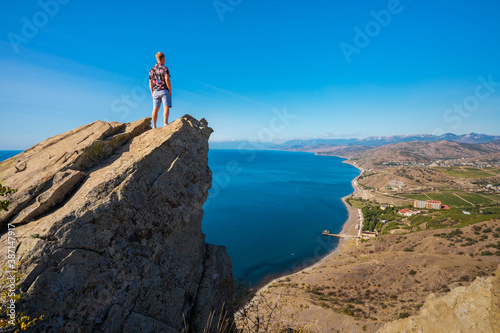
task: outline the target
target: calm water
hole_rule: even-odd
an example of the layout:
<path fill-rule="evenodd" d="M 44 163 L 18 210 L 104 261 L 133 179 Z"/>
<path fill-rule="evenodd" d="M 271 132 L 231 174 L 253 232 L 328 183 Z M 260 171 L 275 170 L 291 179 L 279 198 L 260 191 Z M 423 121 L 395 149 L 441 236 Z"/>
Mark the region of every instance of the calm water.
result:
<path fill-rule="evenodd" d="M 209 165 L 213 173 L 213 185 L 204 208 L 205 212 L 202 226 L 207 242 L 226 246 L 227 250 L 233 261 L 233 275 L 257 287 L 275 277 L 307 266 L 316 262 L 337 246 L 337 239 L 320 235 L 325 228 L 333 232 L 339 232 L 347 218 L 347 211 L 340 198 L 352 192 L 351 180 L 359 174 L 357 169 L 342 162 L 343 158 L 320 156 L 308 153 L 268 151 L 222 150 L 211 149 L 209 153 Z M 22 151 L 0 151 L 0 161 L 16 155 Z"/>
<path fill-rule="evenodd" d="M 21 150 L 0 150 L 0 162 L 18 154 L 22 152 Z"/>
<path fill-rule="evenodd" d="M 204 208 L 205 212 L 202 227 L 207 242 L 226 246 L 227 250 L 233 261 L 234 276 L 257 286 L 275 277 L 298 269 L 316 262 L 338 245 L 337 239 L 320 235 L 325 228 L 333 232 L 339 232 L 347 218 L 347 211 L 340 199 L 353 191 L 351 182 L 359 173 L 357 169 L 350 165 L 342 163 L 343 158 L 320 156 L 308 153 L 271 151 L 209 150 L 209 165 L 213 173 L 213 185 Z"/>

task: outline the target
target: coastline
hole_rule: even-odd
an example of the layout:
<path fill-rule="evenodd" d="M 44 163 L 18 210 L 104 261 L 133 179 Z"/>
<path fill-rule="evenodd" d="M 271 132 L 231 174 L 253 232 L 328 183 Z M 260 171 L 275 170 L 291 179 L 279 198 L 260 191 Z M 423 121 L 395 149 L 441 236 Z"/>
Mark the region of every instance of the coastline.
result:
<path fill-rule="evenodd" d="M 351 182 L 354 191 L 350 194 L 341 198 L 348 212 L 347 220 L 345 221 L 339 234 L 342 235 L 353 235 L 357 236 L 358 233 L 355 226 L 358 224 L 357 215 L 357 209 L 347 204 L 346 200 L 349 196 L 357 194 L 359 191 L 357 184 L 359 177 L 363 174 L 364 170 L 351 163 L 347 159 L 341 162 L 343 163 L 350 164 L 360 170 L 360 174 L 354 178 Z M 256 295 L 268 289 L 270 285 L 271 285 L 284 278 L 293 276 L 297 274 L 302 274 L 302 272 L 307 272 L 311 270 L 338 255 L 343 251 L 348 243 L 352 242 L 352 240 L 344 238 L 339 238 L 339 242 L 336 248 L 332 251 L 328 253 L 321 259 L 317 262 L 296 272 L 281 276 L 272 280 L 257 290 Z"/>

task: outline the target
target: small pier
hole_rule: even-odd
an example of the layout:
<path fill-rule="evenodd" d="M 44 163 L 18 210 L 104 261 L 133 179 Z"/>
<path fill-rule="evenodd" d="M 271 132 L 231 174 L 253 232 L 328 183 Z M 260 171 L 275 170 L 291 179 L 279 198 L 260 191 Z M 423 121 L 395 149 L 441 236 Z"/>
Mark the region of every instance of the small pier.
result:
<path fill-rule="evenodd" d="M 336 234 L 331 234 L 328 230 L 324 230 L 322 233 L 322 235 L 330 236 L 340 238 L 359 238 L 356 236 L 352 236 Z"/>

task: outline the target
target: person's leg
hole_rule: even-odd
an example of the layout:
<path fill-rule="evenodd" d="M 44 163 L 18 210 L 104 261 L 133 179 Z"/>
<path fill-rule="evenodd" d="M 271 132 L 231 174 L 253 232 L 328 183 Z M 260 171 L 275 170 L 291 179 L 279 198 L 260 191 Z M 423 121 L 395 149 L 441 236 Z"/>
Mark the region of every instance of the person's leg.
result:
<path fill-rule="evenodd" d="M 155 107 L 153 108 L 152 117 L 152 124 L 153 124 L 152 128 L 156 128 L 156 124 L 158 115 L 159 107 Z"/>
<path fill-rule="evenodd" d="M 153 129 L 156 128 L 156 124 L 158 115 L 158 112 L 160 108 L 161 100 L 161 96 L 159 96 L 159 92 L 155 90 L 152 95 L 153 101 L 152 121 L 152 127 Z"/>
<path fill-rule="evenodd" d="M 164 126 L 168 124 L 169 110 L 172 105 L 171 100 L 171 95 L 169 91 L 165 89 L 165 93 L 163 97 L 164 113 Z"/>
<path fill-rule="evenodd" d="M 168 90 L 164 90 L 163 92 L 162 90 L 162 100 L 164 107 L 164 126 L 168 124 L 169 110 L 170 107 L 172 106 L 171 101 L 171 96 L 169 91 Z"/>
<path fill-rule="evenodd" d="M 164 104 L 164 125 L 167 125 L 168 124 L 169 110 L 169 106 L 165 106 Z"/>

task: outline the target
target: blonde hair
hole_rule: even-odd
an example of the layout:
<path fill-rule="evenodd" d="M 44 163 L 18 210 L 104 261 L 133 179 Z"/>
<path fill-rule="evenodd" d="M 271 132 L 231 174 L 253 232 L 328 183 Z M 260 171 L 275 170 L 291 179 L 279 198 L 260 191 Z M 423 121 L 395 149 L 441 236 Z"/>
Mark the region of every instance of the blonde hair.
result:
<path fill-rule="evenodd" d="M 163 58 L 164 60 L 165 56 L 162 52 L 158 52 L 156 55 L 156 58 L 159 63 Z"/>

